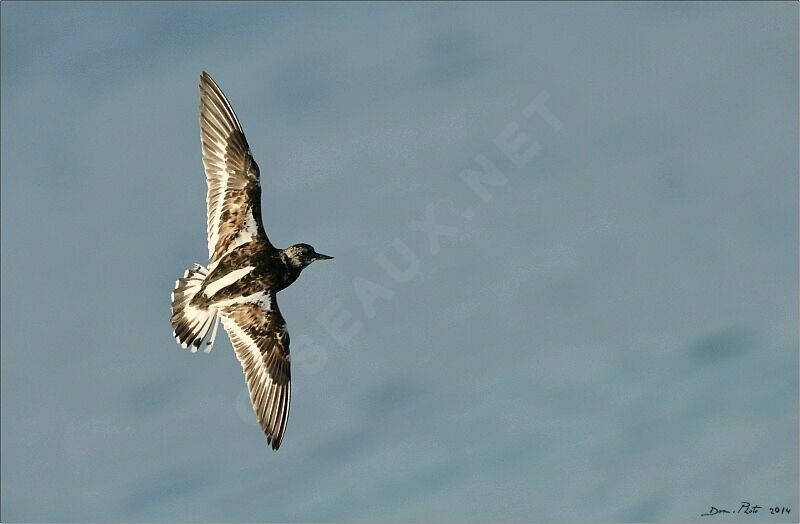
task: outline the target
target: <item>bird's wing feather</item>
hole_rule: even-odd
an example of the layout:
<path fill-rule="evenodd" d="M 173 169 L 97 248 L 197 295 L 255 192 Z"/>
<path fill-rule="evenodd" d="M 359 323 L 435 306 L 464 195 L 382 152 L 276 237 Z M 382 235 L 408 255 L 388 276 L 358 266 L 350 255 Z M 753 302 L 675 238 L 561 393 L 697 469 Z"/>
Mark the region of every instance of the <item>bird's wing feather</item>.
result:
<path fill-rule="evenodd" d="M 221 90 L 208 73 L 203 71 L 200 82 L 200 125 L 203 162 L 208 186 L 207 199 L 207 226 L 209 257 L 212 263 L 237 246 L 250 241 L 260 241 L 271 247 L 262 223 L 260 200 L 261 191 L 259 169 L 251 154 L 244 132 L 232 107 Z"/>
<path fill-rule="evenodd" d="M 223 324 L 230 338 L 237 357 L 241 363 L 254 410 L 268 441 L 274 449 L 278 449 L 283 438 L 287 422 L 291 396 L 289 345 L 289 336 L 273 292 L 267 291 L 262 299 L 256 302 L 239 304 L 223 308 L 220 312 Z"/>

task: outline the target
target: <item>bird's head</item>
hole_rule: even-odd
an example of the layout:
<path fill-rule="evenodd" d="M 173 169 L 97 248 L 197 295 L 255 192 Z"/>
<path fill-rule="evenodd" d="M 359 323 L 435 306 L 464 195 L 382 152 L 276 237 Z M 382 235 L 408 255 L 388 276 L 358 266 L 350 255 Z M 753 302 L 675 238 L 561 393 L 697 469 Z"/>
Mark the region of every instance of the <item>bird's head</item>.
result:
<path fill-rule="evenodd" d="M 303 243 L 293 245 L 283 250 L 282 254 L 289 265 L 298 269 L 302 269 L 317 260 L 328 260 L 334 257 L 318 253 L 317 253 L 313 247 L 307 244 L 301 244 Z"/>

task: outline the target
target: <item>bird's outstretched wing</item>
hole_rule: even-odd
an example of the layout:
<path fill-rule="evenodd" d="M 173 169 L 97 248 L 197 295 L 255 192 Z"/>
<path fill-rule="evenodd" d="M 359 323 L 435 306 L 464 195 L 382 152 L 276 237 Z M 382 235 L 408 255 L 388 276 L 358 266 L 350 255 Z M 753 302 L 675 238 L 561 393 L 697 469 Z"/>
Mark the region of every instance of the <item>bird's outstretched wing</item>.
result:
<path fill-rule="evenodd" d="M 261 193 L 259 169 L 251 154 L 244 132 L 232 107 L 221 90 L 208 73 L 203 72 L 200 81 L 200 123 L 203 163 L 208 184 L 207 201 L 207 226 L 209 257 L 212 263 L 237 246 L 252 241 L 260 241 L 271 247 L 262 223 L 260 200 Z"/>
<path fill-rule="evenodd" d="M 291 396 L 289 345 L 289 336 L 273 292 L 267 291 L 262 299 L 257 302 L 239 304 L 226 307 L 220 311 L 223 324 L 230 338 L 233 347 L 242 367 L 254 410 L 269 443 L 273 449 L 278 449 L 283 438 L 287 422 Z"/>

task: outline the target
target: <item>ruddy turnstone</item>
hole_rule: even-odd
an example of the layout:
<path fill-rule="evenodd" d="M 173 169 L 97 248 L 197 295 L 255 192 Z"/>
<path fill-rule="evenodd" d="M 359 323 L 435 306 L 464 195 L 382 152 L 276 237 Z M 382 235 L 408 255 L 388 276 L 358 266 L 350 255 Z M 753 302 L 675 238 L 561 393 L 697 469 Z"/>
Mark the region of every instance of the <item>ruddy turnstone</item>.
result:
<path fill-rule="evenodd" d="M 334 258 L 316 252 L 312 246 L 300 243 L 281 250 L 273 246 L 266 235 L 261 218 L 259 169 L 252 155 L 237 116 L 222 91 L 208 73 L 203 72 L 200 81 L 200 125 L 203 162 L 208 186 L 207 199 L 207 230 L 209 261 L 207 268 L 195 263 L 176 283 L 172 295 L 172 333 L 181 346 L 196 352 L 209 335 L 204 352 L 209 352 L 214 344 L 220 318 L 242 367 L 254 410 L 269 444 L 277 450 L 284 436 L 291 398 L 289 336 L 276 300 L 276 294 L 294 282 L 304 268 L 315 261 Z"/>

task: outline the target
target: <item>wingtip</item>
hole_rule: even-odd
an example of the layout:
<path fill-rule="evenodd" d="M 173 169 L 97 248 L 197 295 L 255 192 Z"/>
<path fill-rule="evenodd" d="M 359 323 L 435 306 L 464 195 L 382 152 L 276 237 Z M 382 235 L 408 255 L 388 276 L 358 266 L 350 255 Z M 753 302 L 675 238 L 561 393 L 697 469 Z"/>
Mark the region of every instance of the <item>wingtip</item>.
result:
<path fill-rule="evenodd" d="M 267 435 L 268 446 L 269 444 L 273 451 L 277 451 L 279 448 L 281 443 L 279 439 L 272 439 L 268 436 Z"/>
<path fill-rule="evenodd" d="M 202 91 L 204 87 L 205 86 L 206 86 L 214 83 L 212 78 L 209 73 L 207 73 L 204 69 L 201 73 L 200 77 L 200 81 L 198 86 Z"/>

